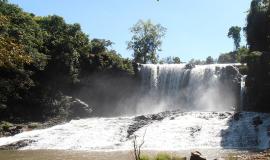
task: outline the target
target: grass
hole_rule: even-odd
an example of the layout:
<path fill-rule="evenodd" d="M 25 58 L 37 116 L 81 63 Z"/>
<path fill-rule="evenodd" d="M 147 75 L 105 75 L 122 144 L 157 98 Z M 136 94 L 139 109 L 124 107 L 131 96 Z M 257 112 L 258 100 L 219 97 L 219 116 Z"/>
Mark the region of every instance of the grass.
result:
<path fill-rule="evenodd" d="M 183 157 L 173 156 L 166 153 L 160 153 L 155 156 L 156 157 L 150 158 L 150 157 L 146 155 L 142 155 L 140 159 L 141 160 L 186 160 L 186 157 Z"/>

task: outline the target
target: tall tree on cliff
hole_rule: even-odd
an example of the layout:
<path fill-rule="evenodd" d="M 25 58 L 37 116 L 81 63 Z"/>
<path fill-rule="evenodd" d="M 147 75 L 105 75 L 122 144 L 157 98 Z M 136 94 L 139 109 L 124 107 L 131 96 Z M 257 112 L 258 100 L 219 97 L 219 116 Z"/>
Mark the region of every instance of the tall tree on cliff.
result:
<path fill-rule="evenodd" d="M 166 29 L 159 24 L 154 24 L 149 20 L 145 21 L 139 20 L 130 30 L 133 35 L 131 40 L 128 43 L 128 45 L 127 49 L 132 50 L 133 50 L 133 52 L 134 62 L 139 63 L 157 63 L 158 60 L 157 51 L 161 51 L 162 37 L 166 36 L 165 35 Z"/>
<path fill-rule="evenodd" d="M 226 35 L 230 38 L 233 38 L 234 42 L 235 50 L 238 50 L 240 47 L 241 38 L 240 34 L 241 30 L 241 27 L 236 26 L 232 26 L 229 30 L 228 35 Z"/>

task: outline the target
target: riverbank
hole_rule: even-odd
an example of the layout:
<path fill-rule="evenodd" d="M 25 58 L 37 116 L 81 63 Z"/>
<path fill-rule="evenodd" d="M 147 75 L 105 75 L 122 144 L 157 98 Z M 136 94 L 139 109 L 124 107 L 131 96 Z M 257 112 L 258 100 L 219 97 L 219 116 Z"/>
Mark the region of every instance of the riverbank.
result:
<path fill-rule="evenodd" d="M 48 160 L 55 159 L 76 160 L 115 160 L 113 159 L 122 160 L 133 160 L 133 152 L 131 151 L 81 151 L 59 150 L 24 150 L 22 151 L 0 151 L 0 159 L 11 160 L 27 160 L 31 159 Z M 213 154 L 211 155 L 206 155 L 206 159 L 231 160 L 268 160 L 270 157 L 270 151 L 260 152 L 253 152 L 239 151 L 225 150 L 221 151 L 213 150 L 202 150 L 202 154 Z M 190 151 L 167 151 L 161 153 L 166 153 L 172 156 L 185 157 L 189 159 L 190 155 Z M 143 153 L 151 157 L 155 157 L 155 156 L 162 151 L 143 151 Z"/>
<path fill-rule="evenodd" d="M 51 127 L 57 125 L 62 124 L 67 122 L 67 120 L 59 117 L 56 117 L 49 120 L 42 122 L 32 122 L 16 123 L 5 121 L 1 121 L 0 124 L 0 138 L 2 137 L 13 136 L 20 133 L 27 131 L 29 131 L 37 129 L 43 129 Z"/>

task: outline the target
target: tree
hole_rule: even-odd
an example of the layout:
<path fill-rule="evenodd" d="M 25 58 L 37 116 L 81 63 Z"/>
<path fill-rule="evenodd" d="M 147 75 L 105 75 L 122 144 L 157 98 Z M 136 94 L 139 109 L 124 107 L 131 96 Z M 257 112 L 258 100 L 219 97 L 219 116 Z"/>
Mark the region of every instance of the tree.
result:
<path fill-rule="evenodd" d="M 163 63 L 168 64 L 180 64 L 181 62 L 179 57 L 173 57 L 169 56 L 169 57 L 164 58 L 158 62 L 161 64 L 165 64 Z"/>
<path fill-rule="evenodd" d="M 233 38 L 235 47 L 235 50 L 238 50 L 240 46 L 241 38 L 240 34 L 241 30 L 241 27 L 236 26 L 232 26 L 229 30 L 228 35 L 226 35 L 230 38 Z"/>
<path fill-rule="evenodd" d="M 219 58 L 218 59 L 218 63 L 235 63 L 237 59 L 236 56 L 236 52 L 230 52 L 228 53 L 220 54 Z"/>
<path fill-rule="evenodd" d="M 214 63 L 214 59 L 210 56 L 209 55 L 206 59 L 206 64 L 213 64 Z"/>
<path fill-rule="evenodd" d="M 139 20 L 130 30 L 133 35 L 132 38 L 128 43 L 127 49 L 132 50 L 133 50 L 133 52 L 134 62 L 139 63 L 157 63 L 158 58 L 157 57 L 157 51 L 161 51 L 162 40 L 160 39 L 165 36 L 166 30 L 167 29 L 163 27 L 159 24 L 155 25 L 149 20 L 145 21 Z"/>
<path fill-rule="evenodd" d="M 180 64 L 181 62 L 179 57 L 173 57 L 173 60 L 174 64 Z"/>
<path fill-rule="evenodd" d="M 269 4 L 267 1 L 263 0 L 252 0 L 249 12 L 247 16 L 247 24 L 244 30 L 246 33 L 247 39 L 247 43 L 251 52 L 254 51 L 269 51 L 270 49 L 270 28 L 269 30 L 270 22 L 270 9 Z"/>
<path fill-rule="evenodd" d="M 205 61 L 197 59 L 197 60 L 192 58 L 188 63 L 194 65 L 204 65 L 205 63 Z"/>

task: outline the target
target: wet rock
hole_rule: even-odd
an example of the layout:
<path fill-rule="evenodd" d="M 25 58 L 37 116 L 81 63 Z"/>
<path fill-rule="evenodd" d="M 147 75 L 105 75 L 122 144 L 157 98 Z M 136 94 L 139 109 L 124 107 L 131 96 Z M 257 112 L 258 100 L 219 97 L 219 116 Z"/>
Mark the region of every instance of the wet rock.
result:
<path fill-rule="evenodd" d="M 237 121 L 241 118 L 241 113 L 238 112 L 234 114 L 233 117 L 234 120 Z"/>
<path fill-rule="evenodd" d="M 270 136 L 270 124 L 267 128 L 267 135 Z"/>
<path fill-rule="evenodd" d="M 263 122 L 260 117 L 261 116 L 256 116 L 258 117 L 254 117 L 252 123 L 255 127 L 256 127 L 262 124 Z"/>
<path fill-rule="evenodd" d="M 225 119 L 229 116 L 224 113 L 219 113 L 218 117 L 220 118 L 218 119 Z"/>
<path fill-rule="evenodd" d="M 189 135 L 193 136 L 199 132 L 201 131 L 201 127 L 199 126 L 193 126 L 195 127 L 190 127 L 186 129 L 190 130 L 191 134 Z"/>
<path fill-rule="evenodd" d="M 185 69 L 192 69 L 196 66 L 193 64 L 186 64 L 185 67 Z"/>
<path fill-rule="evenodd" d="M 164 115 L 156 114 L 155 114 L 151 116 L 151 120 L 158 120 L 159 121 L 164 119 L 165 118 Z"/>
<path fill-rule="evenodd" d="M 11 135 L 12 137 L 14 135 L 22 132 L 22 127 L 20 126 L 13 126 L 15 127 L 10 127 L 8 131 Z"/>
<path fill-rule="evenodd" d="M 23 127 L 21 126 L 15 126 L 13 125 L 9 127 L 3 127 L 2 134 L 4 136 L 12 136 L 19 133 L 23 132 Z"/>
<path fill-rule="evenodd" d="M 127 133 L 127 138 L 130 138 L 131 135 L 138 130 L 143 127 L 155 121 L 160 121 L 169 116 L 171 116 L 172 113 L 170 112 L 163 112 L 156 114 L 144 115 L 138 116 L 134 118 L 134 123 L 129 126 L 127 131 L 128 135 Z"/>
<path fill-rule="evenodd" d="M 191 152 L 191 155 L 190 160 L 206 160 L 206 158 L 203 158 L 201 153 L 198 151 L 193 151 L 195 152 Z"/>
<path fill-rule="evenodd" d="M 90 116 L 92 112 L 92 108 L 89 105 L 82 101 L 78 99 L 72 98 L 72 100 L 69 105 L 70 105 L 68 109 L 69 114 L 69 118 L 73 119 L 78 118 L 85 118 Z"/>
<path fill-rule="evenodd" d="M 22 140 L 12 143 L 6 145 L 0 146 L 0 150 L 15 150 L 19 149 L 23 147 L 25 147 L 34 142 L 36 141 L 33 140 Z"/>

